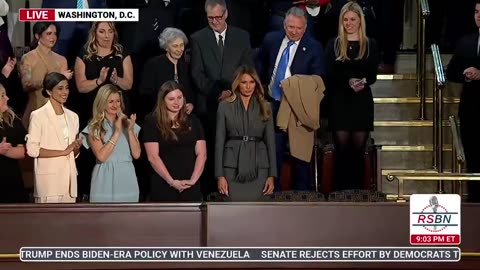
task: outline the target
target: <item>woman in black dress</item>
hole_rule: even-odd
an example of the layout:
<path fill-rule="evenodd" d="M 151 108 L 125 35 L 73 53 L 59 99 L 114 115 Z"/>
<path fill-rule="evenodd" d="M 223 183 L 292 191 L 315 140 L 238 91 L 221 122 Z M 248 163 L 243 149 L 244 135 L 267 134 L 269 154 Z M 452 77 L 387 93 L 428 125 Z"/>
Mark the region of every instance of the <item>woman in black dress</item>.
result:
<path fill-rule="evenodd" d="M 100 86 L 107 84 L 113 84 L 122 90 L 122 96 L 126 106 L 125 111 L 129 113 L 129 103 L 125 91 L 131 90 L 133 82 L 133 70 L 131 58 L 122 45 L 118 43 L 118 34 L 113 22 L 94 22 L 89 32 L 88 40 L 83 49 L 77 57 L 75 63 L 75 80 L 78 91 L 83 94 L 83 101 L 79 113 L 81 127 L 85 126 L 92 115 L 93 102 Z"/>
<path fill-rule="evenodd" d="M 185 48 L 188 43 L 188 40 L 184 32 L 179 29 L 170 27 L 164 29 L 159 38 L 159 42 L 161 49 L 166 50 L 165 54 L 151 58 L 145 65 L 143 72 L 139 91 L 143 102 L 142 110 L 145 115 L 151 112 L 155 105 L 157 95 L 160 88 L 165 81 L 173 80 L 182 85 L 184 89 L 186 104 L 186 108 L 188 115 L 193 110 L 194 98 L 191 82 L 189 66 L 185 59 L 184 52 Z"/>
<path fill-rule="evenodd" d="M 366 36 L 366 30 L 365 19 L 361 7 L 355 2 L 350 2 L 343 6 L 339 19 L 339 32 L 337 37 L 328 43 L 326 51 L 327 88 L 331 99 L 331 110 L 329 116 L 329 126 L 333 133 L 336 154 L 334 174 L 336 190 L 351 189 L 360 189 L 364 173 L 364 154 L 369 133 L 373 128 L 374 103 L 370 85 L 376 81 L 378 62 L 378 53 L 375 42 Z"/>
<path fill-rule="evenodd" d="M 23 183 L 22 175 L 19 167 L 18 160 L 25 158 L 25 151 L 24 140 L 26 133 L 26 131 L 21 121 L 14 113 L 8 105 L 9 98 L 7 97 L 5 88 L 0 83 L 0 180 L 0 203 L 17 203 L 26 202 L 27 198 Z"/>
<path fill-rule="evenodd" d="M 161 86 L 156 106 L 152 114 L 148 115 L 145 119 L 143 130 L 143 139 L 148 159 L 152 167 L 150 201 L 174 202 L 179 201 L 202 201 L 200 186 L 198 181 L 203 171 L 206 159 L 206 146 L 203 129 L 198 119 L 193 115 L 187 115 L 182 87 L 174 81 L 167 81 Z"/>
<path fill-rule="evenodd" d="M 77 89 L 80 94 L 77 101 L 71 104 L 75 112 L 77 112 L 79 117 L 80 130 L 87 126 L 88 122 L 92 117 L 93 104 L 100 87 L 107 84 L 114 84 L 121 90 L 122 98 L 125 105 L 124 113 L 131 114 L 131 108 L 127 92 L 132 89 L 133 79 L 133 68 L 131 58 L 119 41 L 118 33 L 113 22 L 94 22 L 89 32 L 87 41 L 83 49 L 76 58 L 75 65 L 75 81 Z M 92 152 L 82 147 L 81 153 L 77 161 L 79 173 L 78 178 L 80 196 L 86 197 L 90 192 L 91 173 L 95 164 L 95 158 Z"/>

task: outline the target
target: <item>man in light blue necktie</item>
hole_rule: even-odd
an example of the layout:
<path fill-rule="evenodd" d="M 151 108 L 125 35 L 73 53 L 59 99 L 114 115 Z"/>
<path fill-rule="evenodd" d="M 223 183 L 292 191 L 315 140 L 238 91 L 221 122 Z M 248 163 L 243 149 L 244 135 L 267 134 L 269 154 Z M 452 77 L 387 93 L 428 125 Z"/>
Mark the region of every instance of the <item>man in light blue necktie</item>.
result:
<path fill-rule="evenodd" d="M 77 9 L 83 9 L 83 0 L 77 0 Z"/>
<path fill-rule="evenodd" d="M 297 7 L 292 7 L 286 14 L 284 21 L 284 31 L 271 32 L 267 34 L 257 56 L 257 70 L 263 83 L 268 85 L 268 97 L 272 107 L 273 118 L 275 122 L 283 92 L 280 83 L 285 79 L 296 74 L 324 76 L 323 50 L 321 44 L 314 39 L 312 35 L 305 35 L 307 24 L 307 15 L 305 11 Z M 312 190 L 310 167 L 310 163 L 292 157 L 293 175 L 292 179 L 293 189 L 300 190 Z M 275 135 L 277 170 L 277 177 L 275 181 L 275 191 L 281 191 L 280 179 L 283 161 L 287 152 L 288 134 L 282 130 L 276 129 Z"/>

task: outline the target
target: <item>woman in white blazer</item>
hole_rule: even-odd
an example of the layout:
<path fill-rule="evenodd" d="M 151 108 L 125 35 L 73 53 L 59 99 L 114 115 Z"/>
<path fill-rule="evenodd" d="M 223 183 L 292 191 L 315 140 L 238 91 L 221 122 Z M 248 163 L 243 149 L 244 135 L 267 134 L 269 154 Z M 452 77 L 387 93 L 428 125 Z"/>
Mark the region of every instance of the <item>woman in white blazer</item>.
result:
<path fill-rule="evenodd" d="M 75 161 L 76 156 L 82 143 L 82 139 L 77 139 L 77 135 L 79 131 L 79 124 L 77 114 L 67 109 L 63 106 L 69 96 L 68 79 L 62 74 L 54 72 L 47 74 L 43 82 L 43 87 L 42 94 L 50 99 L 45 105 L 31 113 L 26 145 L 28 155 L 35 159 L 35 166 L 34 195 L 36 203 L 75 203 L 77 195 L 77 173 Z"/>

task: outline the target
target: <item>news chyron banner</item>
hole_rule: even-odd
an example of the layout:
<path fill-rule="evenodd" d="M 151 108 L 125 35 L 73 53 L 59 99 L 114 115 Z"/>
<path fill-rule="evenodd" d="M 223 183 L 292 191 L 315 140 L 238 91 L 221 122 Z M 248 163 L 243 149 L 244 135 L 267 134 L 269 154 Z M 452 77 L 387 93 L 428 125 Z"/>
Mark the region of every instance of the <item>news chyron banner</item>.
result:
<path fill-rule="evenodd" d="M 415 245 L 459 245 L 461 241 L 461 199 L 460 195 L 454 194 L 415 194 L 410 196 L 410 244 Z"/>
<path fill-rule="evenodd" d="M 255 247 L 235 248 L 227 247 L 223 248 L 217 247 L 212 248 L 202 247 L 185 248 L 143 247 L 108 247 L 104 248 L 92 247 L 23 247 L 20 251 L 20 259 L 24 262 L 230 262 L 234 263 L 243 262 L 372 262 L 458 262 L 461 258 L 461 253 L 459 247 L 328 247 L 293 247 L 283 248 L 273 247 L 265 248 Z"/>
<path fill-rule="evenodd" d="M 132 22 L 139 21 L 139 13 L 138 9 L 33 9 L 21 8 L 19 11 L 19 21 L 41 21 L 64 22 L 82 22 L 105 21 Z"/>

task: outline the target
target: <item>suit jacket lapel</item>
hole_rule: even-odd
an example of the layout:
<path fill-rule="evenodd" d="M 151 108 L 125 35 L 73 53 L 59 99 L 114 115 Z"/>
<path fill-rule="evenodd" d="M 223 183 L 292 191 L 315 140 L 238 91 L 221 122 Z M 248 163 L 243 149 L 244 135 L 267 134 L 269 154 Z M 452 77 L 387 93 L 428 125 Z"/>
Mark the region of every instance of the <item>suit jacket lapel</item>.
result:
<path fill-rule="evenodd" d="M 228 55 L 230 55 L 232 49 L 233 48 L 235 47 L 234 44 L 235 41 L 233 39 L 234 37 L 232 33 L 231 35 L 231 27 L 227 27 L 224 43 L 223 54 L 220 58 L 222 62 L 222 67 L 223 65 L 224 61 L 229 59 Z M 217 47 L 217 51 L 219 51 L 218 49 Z M 219 56 L 221 55 L 219 54 L 218 54 Z"/>
<path fill-rule="evenodd" d="M 214 55 L 217 62 L 220 66 L 222 57 L 220 55 L 219 49 L 218 47 L 217 40 L 214 33 L 212 29 L 208 28 L 208 43 L 209 43 L 212 50 L 213 55 Z M 224 48 L 225 50 L 225 45 Z"/>
<path fill-rule="evenodd" d="M 280 50 L 285 35 L 282 35 L 282 36 L 278 38 L 273 42 L 273 46 L 270 51 L 271 56 L 270 58 L 272 62 L 270 63 L 270 67 L 272 67 L 272 73 L 276 62 L 277 57 L 279 53 L 283 53 L 278 51 Z"/>
<path fill-rule="evenodd" d="M 292 75 L 296 74 L 298 70 L 297 65 L 301 64 L 305 64 L 304 63 L 305 54 L 308 49 L 306 45 L 305 44 L 305 38 L 302 38 L 299 43 L 295 53 L 294 60 L 293 58 L 292 63 L 290 69 Z"/>
<path fill-rule="evenodd" d="M 59 144 L 66 147 L 67 146 L 64 139 L 64 135 L 62 130 L 58 122 L 58 118 L 53 108 L 53 107 L 49 100 L 47 103 L 47 116 L 51 126 L 55 131 L 55 133 L 59 142 Z M 68 119 L 67 121 L 67 127 L 68 125 Z M 64 118 L 67 119 L 67 117 Z"/>

